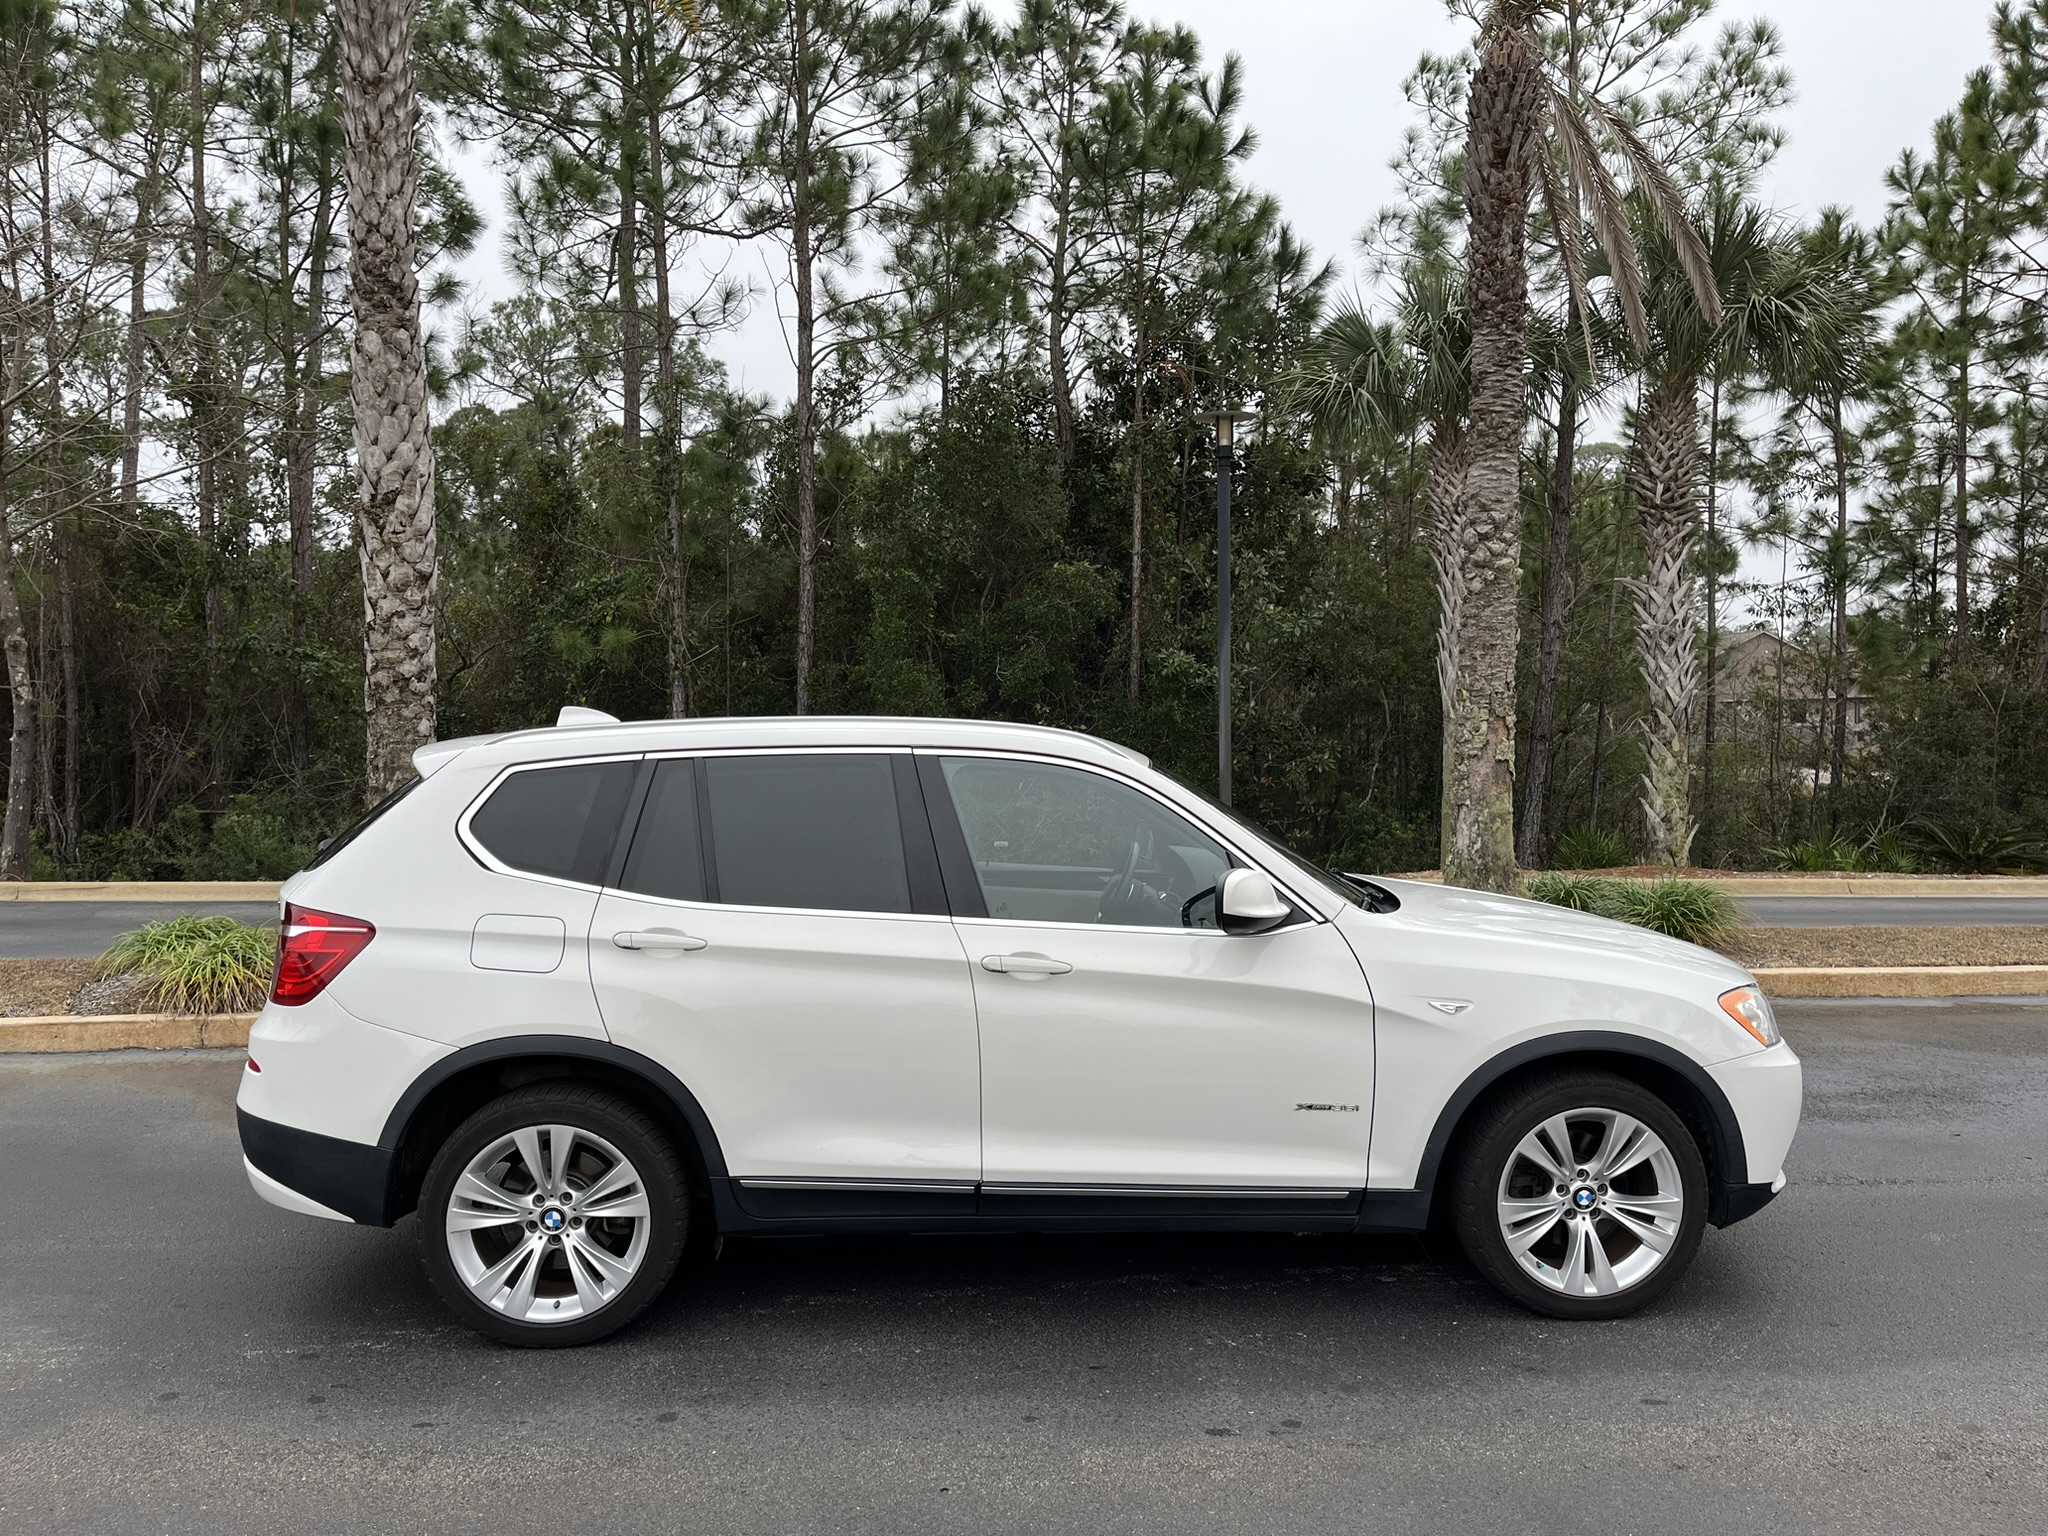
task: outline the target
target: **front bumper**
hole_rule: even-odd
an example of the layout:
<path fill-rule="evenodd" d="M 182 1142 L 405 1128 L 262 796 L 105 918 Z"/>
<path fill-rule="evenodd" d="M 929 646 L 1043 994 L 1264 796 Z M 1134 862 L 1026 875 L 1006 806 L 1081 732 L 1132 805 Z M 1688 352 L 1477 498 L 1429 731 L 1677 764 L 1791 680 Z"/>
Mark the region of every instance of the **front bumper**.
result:
<path fill-rule="evenodd" d="M 253 1189 L 268 1202 L 299 1213 L 378 1226 L 390 1226 L 389 1193 L 392 1150 L 348 1141 L 265 1120 L 238 1108 L 238 1129 Z"/>

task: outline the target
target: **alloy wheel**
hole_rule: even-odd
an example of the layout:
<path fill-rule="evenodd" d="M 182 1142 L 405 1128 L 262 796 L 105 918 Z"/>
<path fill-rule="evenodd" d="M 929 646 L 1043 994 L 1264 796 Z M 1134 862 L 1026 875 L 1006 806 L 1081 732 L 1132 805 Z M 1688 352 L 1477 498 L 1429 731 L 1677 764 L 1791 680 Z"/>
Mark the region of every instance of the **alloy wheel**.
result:
<path fill-rule="evenodd" d="M 1678 1241 L 1685 1216 L 1685 1196 L 1677 1161 L 1662 1137 L 1647 1124 L 1617 1109 L 1586 1107 L 1548 1116 L 1521 1138 L 1503 1168 L 1496 1193 L 1498 1222 L 1510 1256 L 1524 1273 L 1551 1291 L 1574 1297 L 1609 1297 L 1639 1285 L 1657 1271 Z"/>
<path fill-rule="evenodd" d="M 477 1301 L 513 1321 L 546 1325 L 585 1319 L 612 1303 L 637 1275 L 648 1251 L 651 1206 L 647 1189 L 635 1165 L 611 1142 L 579 1126 L 548 1124 L 525 1126 L 497 1137 L 472 1158 L 456 1179 L 444 1215 L 445 1240 L 457 1274 Z"/>

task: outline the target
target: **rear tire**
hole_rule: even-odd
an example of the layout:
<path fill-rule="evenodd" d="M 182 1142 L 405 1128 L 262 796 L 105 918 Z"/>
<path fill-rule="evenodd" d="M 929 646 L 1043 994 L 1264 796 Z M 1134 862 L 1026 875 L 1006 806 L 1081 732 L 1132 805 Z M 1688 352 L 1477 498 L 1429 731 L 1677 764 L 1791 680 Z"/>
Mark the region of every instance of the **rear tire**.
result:
<path fill-rule="evenodd" d="M 563 1347 L 592 1342 L 628 1325 L 659 1297 L 677 1267 L 691 1228 L 686 1172 L 672 1145 L 649 1116 L 611 1093 L 569 1085 L 538 1085 L 503 1095 L 472 1114 L 446 1140 L 427 1169 L 420 1200 L 422 1259 L 435 1289 L 464 1322 L 492 1338 L 524 1347 Z"/>
<path fill-rule="evenodd" d="M 1663 1100 L 1632 1081 L 1606 1072 L 1578 1071 L 1541 1076 L 1514 1086 L 1483 1109 L 1464 1140 L 1452 1183 L 1452 1218 L 1461 1246 L 1481 1273 L 1504 1294 L 1541 1314 L 1590 1321 L 1625 1316 L 1654 1301 L 1681 1277 L 1697 1250 L 1706 1220 L 1707 1190 L 1704 1160 L 1686 1124 Z"/>

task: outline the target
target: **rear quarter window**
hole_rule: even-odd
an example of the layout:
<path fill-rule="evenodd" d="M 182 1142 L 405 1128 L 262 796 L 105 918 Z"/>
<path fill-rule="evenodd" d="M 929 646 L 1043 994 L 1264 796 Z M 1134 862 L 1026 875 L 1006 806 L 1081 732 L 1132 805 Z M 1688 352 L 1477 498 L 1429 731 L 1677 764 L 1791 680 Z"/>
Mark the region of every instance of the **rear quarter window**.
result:
<path fill-rule="evenodd" d="M 610 761 L 518 770 L 506 777 L 469 818 L 468 836 L 500 863 L 515 871 L 593 885 L 602 883 L 638 766 L 637 761 Z"/>

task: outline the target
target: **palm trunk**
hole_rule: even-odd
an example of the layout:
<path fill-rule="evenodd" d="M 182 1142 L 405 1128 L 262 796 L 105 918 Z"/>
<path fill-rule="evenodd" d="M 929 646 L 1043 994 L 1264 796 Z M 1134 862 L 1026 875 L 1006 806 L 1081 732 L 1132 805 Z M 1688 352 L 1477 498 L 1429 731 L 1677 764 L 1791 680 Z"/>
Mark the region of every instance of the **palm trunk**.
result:
<path fill-rule="evenodd" d="M 1697 380 L 1690 376 L 1656 379 L 1641 406 L 1636 454 L 1630 472 L 1644 529 L 1646 574 L 1636 591 L 1639 648 L 1650 707 L 1644 723 L 1646 760 L 1642 801 L 1649 861 L 1678 867 L 1688 862 L 1695 828 L 1690 815 L 1691 727 L 1700 676 L 1689 564 L 1696 533 L 1694 496 L 1699 470 Z"/>
<path fill-rule="evenodd" d="M 415 257 L 416 137 L 420 116 L 411 62 L 413 12 L 409 0 L 339 0 L 338 13 L 347 154 L 351 293 L 355 326 L 350 376 L 360 497 L 357 510 L 365 611 L 365 683 L 367 794 L 374 802 L 409 778 L 413 750 L 434 738 L 436 681 L 434 479 Z"/>
<path fill-rule="evenodd" d="M 1705 508 L 1708 554 L 1705 577 L 1706 598 L 1703 717 L 1700 813 L 1707 830 L 1707 853 L 1713 855 L 1713 820 L 1715 801 L 1715 750 L 1718 728 L 1718 555 L 1718 456 L 1721 422 L 1721 381 L 1717 373 L 1710 384 L 1708 438 L 1705 465 Z"/>
<path fill-rule="evenodd" d="M 1455 420 L 1440 420 L 1432 426 L 1428 455 L 1426 495 L 1430 519 L 1429 550 L 1438 588 L 1439 620 L 1435 664 L 1443 729 L 1440 736 L 1440 816 L 1445 827 L 1453 820 L 1451 736 L 1449 728 L 1458 693 L 1459 648 L 1464 616 L 1464 569 L 1459 555 L 1464 546 L 1467 511 L 1468 446 L 1462 428 Z"/>
<path fill-rule="evenodd" d="M 1520 453 L 1525 422 L 1528 203 L 1544 103 L 1539 45 L 1524 24 L 1510 22 L 1490 36 L 1473 76 L 1469 97 L 1466 185 L 1471 362 L 1466 522 L 1459 552 L 1463 610 L 1458 629 L 1457 684 L 1446 720 L 1446 817 L 1443 829 L 1443 872 L 1446 883 L 1506 892 L 1517 888 L 1513 830 L 1520 539 Z"/>
<path fill-rule="evenodd" d="M 1573 509 L 1573 481 L 1578 400 L 1576 381 L 1567 374 L 1561 387 L 1554 473 L 1549 506 L 1547 552 L 1543 590 L 1536 693 L 1532 709 L 1531 736 L 1518 835 L 1518 862 L 1526 868 L 1542 863 L 1545 804 L 1553 747 L 1555 710 L 1561 670 L 1566 602 L 1569 586 L 1569 549 Z"/>

